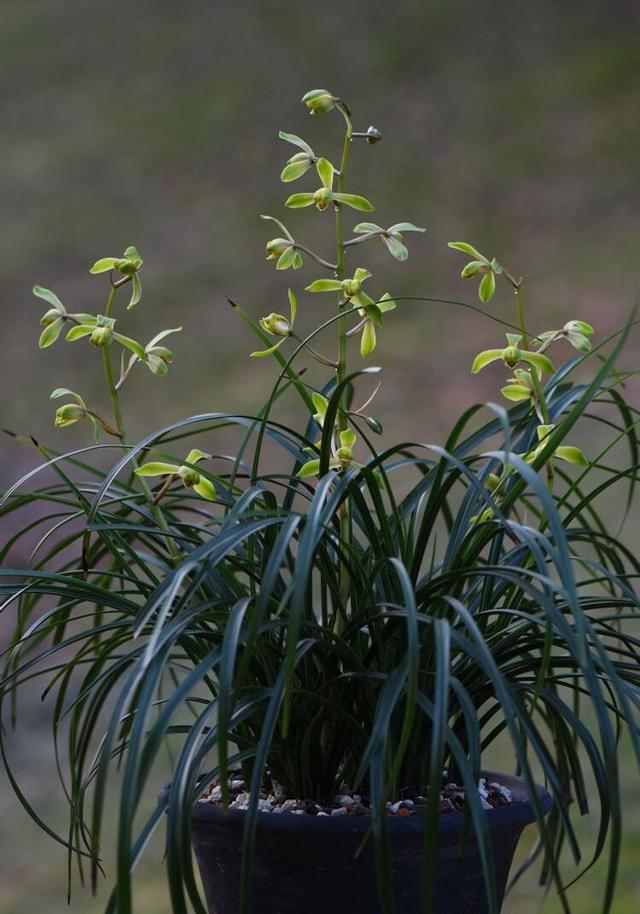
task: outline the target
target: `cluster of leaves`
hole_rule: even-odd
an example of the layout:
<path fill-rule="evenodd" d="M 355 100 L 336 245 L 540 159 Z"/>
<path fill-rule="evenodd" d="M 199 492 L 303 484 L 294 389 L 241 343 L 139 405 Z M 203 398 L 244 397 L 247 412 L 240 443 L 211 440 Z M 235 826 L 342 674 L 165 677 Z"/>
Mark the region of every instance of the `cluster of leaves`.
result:
<path fill-rule="evenodd" d="M 438 798 L 445 769 L 468 789 L 467 819 L 480 851 L 490 914 L 497 914 L 492 843 L 476 787 L 488 749 L 506 739 L 532 796 L 539 831 L 543 881 L 554 883 L 569 912 L 559 852 L 567 846 L 578 864 L 582 854 L 574 816 L 594 809 L 599 826 L 589 865 L 609 849 L 601 910 L 611 913 L 622 822 L 617 747 L 624 729 L 640 762 L 640 648 L 633 626 L 639 618 L 638 559 L 608 527 L 599 510 L 624 485 L 631 507 L 639 469 L 638 411 L 624 400 L 614 366 L 629 328 L 592 348 L 590 326 L 577 320 L 536 337 L 523 332 L 476 358 L 475 370 L 500 359 L 514 374 L 505 406 L 472 406 L 456 421 L 445 446 L 407 441 L 377 450 L 368 432 L 380 430 L 364 408 L 353 408 L 354 389 L 372 370 L 347 371 L 339 360 L 322 390 L 309 389 L 291 363 L 311 348 L 306 337 L 287 360 L 279 344 L 293 336 L 298 298 L 290 291 L 290 318 L 274 312 L 257 323 L 237 309 L 263 342 L 279 337 L 267 352 L 282 366 L 280 375 L 257 417 L 210 413 L 174 422 L 128 447 L 107 473 L 92 458 L 105 444 L 64 455 L 44 450 L 45 462 L 5 492 L 0 512 L 17 530 L 0 550 L 2 608 L 17 607 L 17 623 L 0 680 L 0 703 L 10 709 L 20 685 L 38 674 L 56 696 L 53 723 L 58 758 L 66 745 L 69 773 L 60 766 L 70 809 L 69 835 L 52 834 L 82 866 L 89 858 L 94 880 L 99 872 L 110 771 L 121 766 L 116 887 L 106 909 L 111 914 L 133 912 L 132 872 L 152 834 L 167 816 L 167 868 L 173 911 L 205 913 L 194 872 L 189 837 L 192 804 L 207 786 L 240 767 L 251 788 L 244 835 L 242 914 L 251 910 L 251 851 L 258 823 L 258 789 L 272 778 L 298 797 L 333 797 L 343 780 L 371 796 L 382 909 L 394 912 L 385 801 L 410 787 L 428 795 L 424 860 L 425 910 L 430 910 Z M 361 288 L 371 275 L 360 267 L 349 278 L 337 262 L 331 279 L 315 280 L 309 290 L 336 292 L 338 312 L 327 324 L 377 324 L 390 298 L 371 299 Z M 176 752 L 172 785 L 164 805 L 145 817 L 142 800 L 167 741 Z M 271 419 L 272 406 L 287 390 L 298 396 L 308 417 L 304 432 Z M 609 437 L 589 461 L 566 441 L 579 419 Z M 304 100 L 315 115 L 338 110 L 347 120 L 347 146 L 351 139 L 348 107 L 327 90 L 313 90 Z M 185 441 L 195 435 L 213 443 L 232 428 L 240 433 L 236 451 L 192 449 L 183 460 Z M 354 239 L 379 237 L 399 260 L 401 223 L 384 230 L 369 222 Z M 36 822 L 43 819 L 22 792 L 7 755 L 7 731 L 0 728 L 0 745 L 14 789 Z M 578 352 L 557 370 L 546 354 L 552 342 L 568 340 Z M 293 180 L 321 162 L 302 146 L 306 158 L 288 162 L 285 180 Z M 11 554 L 38 536 L 30 567 L 11 567 Z M 541 775 L 555 803 L 545 818 L 533 785 Z M 473 251 L 488 287 L 505 270 Z M 624 442 L 629 450 L 624 468 L 611 465 L 608 455 Z M 573 380 L 592 361 L 597 366 L 589 383 Z M 93 415 L 79 395 L 72 394 L 74 410 Z M 155 495 L 144 485 L 155 476 L 162 480 Z M 322 191 L 334 193 L 325 165 Z M 300 254 L 297 242 L 285 231 L 288 248 Z M 366 456 L 355 460 L 356 433 Z M 98 329 L 81 315 L 72 324 Z M 201 465 L 206 458 L 216 464 L 215 476 Z M 353 204 L 332 197 L 333 208 Z M 272 467 L 277 452 L 286 468 Z"/>

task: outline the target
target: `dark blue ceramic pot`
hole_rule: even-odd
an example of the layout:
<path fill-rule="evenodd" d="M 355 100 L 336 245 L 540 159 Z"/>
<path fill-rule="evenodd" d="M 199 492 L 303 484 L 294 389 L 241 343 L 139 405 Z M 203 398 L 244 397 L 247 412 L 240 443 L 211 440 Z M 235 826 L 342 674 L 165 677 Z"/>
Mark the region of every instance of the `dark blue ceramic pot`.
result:
<path fill-rule="evenodd" d="M 252 914 L 381 914 L 376 887 L 376 868 L 372 841 L 368 841 L 361 855 L 354 857 L 369 826 L 369 818 L 298 816 L 287 814 L 260 813 L 255 848 L 252 860 Z M 210 914 L 239 914 L 239 892 L 244 812 L 231 809 L 226 815 L 216 805 L 201 803 L 193 811 L 192 838 Z M 462 856 L 458 849 L 462 812 L 448 812 L 439 817 L 437 856 L 434 864 L 436 914 L 487 914 L 483 870 L 475 843 L 471 838 Z M 495 881 L 501 905 L 516 846 L 524 827 L 536 818 L 523 782 L 519 778 L 488 772 L 486 776 L 511 789 L 513 804 L 485 811 L 492 839 L 495 868 Z M 390 818 L 394 888 L 397 914 L 423 914 L 421 866 L 424 830 L 422 817 Z M 537 788 L 542 810 L 548 812 L 552 800 L 542 787 Z"/>

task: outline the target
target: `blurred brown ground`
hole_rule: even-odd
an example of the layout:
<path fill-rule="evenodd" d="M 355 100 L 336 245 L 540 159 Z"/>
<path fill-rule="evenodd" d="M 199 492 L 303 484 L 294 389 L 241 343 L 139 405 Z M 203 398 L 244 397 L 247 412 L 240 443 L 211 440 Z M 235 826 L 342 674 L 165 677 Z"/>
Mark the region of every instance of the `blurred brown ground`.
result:
<path fill-rule="evenodd" d="M 620 325 L 632 305 L 639 277 L 640 5 L 632 0 L 475 2 L 409 0 L 392 4 L 244 0 L 240 3 L 70 0 L 61 5 L 39 0 L 0 0 L 0 219 L 2 223 L 0 425 L 63 447 L 85 442 L 83 429 L 54 432 L 49 391 L 57 385 L 78 389 L 98 404 L 103 396 L 94 352 L 80 344 L 37 352 L 39 302 L 30 295 L 34 282 L 54 289 L 71 309 L 98 311 L 104 284 L 87 274 L 91 262 L 135 242 L 144 257 L 144 300 L 126 319 L 131 335 L 146 339 L 162 327 L 185 325 L 168 378 L 159 381 L 142 371 L 132 379 L 126 405 L 132 437 L 174 418 L 204 410 L 250 411 L 258 405 L 273 367 L 246 359 L 255 342 L 225 302 L 230 295 L 255 316 L 284 308 L 287 283 L 308 283 L 315 272 L 278 274 L 263 259 L 263 242 L 273 234 L 257 214 L 277 214 L 324 249 L 332 228 L 307 212 L 285 214 L 278 173 L 292 150 L 277 139 L 278 128 L 301 134 L 336 159 L 338 121 L 309 119 L 297 100 L 309 87 L 326 86 L 349 100 L 360 128 L 376 124 L 385 136 L 379 146 L 354 148 L 350 188 L 373 198 L 381 224 L 407 219 L 428 226 L 428 235 L 411 237 L 408 264 L 392 262 L 380 245 L 357 249 L 380 280 L 380 291 L 477 301 L 474 288 L 458 279 L 463 259 L 444 247 L 448 239 L 467 239 L 528 278 L 526 290 L 532 325 L 537 331 L 577 316 L 594 322 L 600 337 Z M 499 344 L 500 330 L 461 308 L 407 302 L 387 321 L 375 359 L 386 369 L 377 409 L 387 437 L 442 441 L 453 415 L 474 400 L 495 399 L 499 370 L 472 379 L 467 368 L 476 349 Z M 0 914 L 65 911 L 63 854 L 21 813 L 5 781 L 0 781 Z M 48 712 L 33 694 L 14 737 L 14 761 L 50 819 L 62 827 L 63 809 L 48 747 Z M 640 910 L 638 779 L 631 766 L 626 780 L 629 836 L 625 845 L 617 914 Z M 157 846 L 139 878 L 139 914 L 169 912 Z M 29 450 L 6 438 L 0 440 L 0 487 L 37 461 Z M 575 889 L 576 911 L 598 914 L 602 875 L 596 869 Z M 529 877 L 506 907 L 506 914 L 538 911 L 534 879 Z M 311 327 L 325 302 L 303 298 L 300 323 Z M 70 910 L 92 914 L 101 907 L 78 889 Z M 510 319 L 511 303 L 504 290 L 490 307 Z M 637 362 L 637 338 L 623 361 L 631 369 Z M 630 531 L 638 543 L 637 510 Z M 542 911 L 559 910 L 551 898 Z"/>

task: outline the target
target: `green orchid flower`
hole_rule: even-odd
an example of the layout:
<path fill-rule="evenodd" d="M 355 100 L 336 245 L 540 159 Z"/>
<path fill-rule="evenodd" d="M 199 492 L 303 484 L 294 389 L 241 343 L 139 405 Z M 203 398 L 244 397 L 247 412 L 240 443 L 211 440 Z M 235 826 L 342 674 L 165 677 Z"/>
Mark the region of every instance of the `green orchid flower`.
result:
<path fill-rule="evenodd" d="M 169 367 L 173 360 L 173 352 L 165 346 L 158 344 L 169 335 L 181 331 L 182 327 L 163 330 L 152 338 L 145 346 L 143 352 L 143 357 L 136 351 L 131 355 L 126 369 L 122 366 L 120 378 L 116 385 L 116 390 L 120 389 L 126 380 L 135 364 L 139 362 L 144 363 L 152 373 L 158 376 L 164 376 L 168 373 Z"/>
<path fill-rule="evenodd" d="M 532 399 L 534 396 L 534 382 L 530 371 L 526 369 L 520 369 L 516 368 L 514 372 L 514 377 L 507 382 L 507 385 L 501 388 L 501 392 L 505 398 L 514 402 L 519 402 Z"/>
<path fill-rule="evenodd" d="M 505 349 L 491 349 L 480 352 L 475 358 L 471 369 L 472 373 L 477 373 L 487 365 L 495 361 L 502 360 L 508 367 L 513 368 L 520 362 L 524 361 L 531 365 L 540 379 L 543 373 L 553 374 L 555 370 L 552 362 L 547 356 L 539 352 L 521 349 L 519 345 L 523 336 L 515 334 L 506 334 L 508 345 Z"/>
<path fill-rule="evenodd" d="M 204 459 L 211 459 L 211 455 L 198 449 L 192 449 L 188 454 L 184 464 L 180 465 L 166 462 L 149 462 L 135 469 L 136 475 L 143 477 L 168 477 L 163 490 L 169 486 L 174 477 L 179 477 L 185 487 L 192 489 L 203 498 L 209 501 L 216 501 L 216 489 L 212 482 L 200 474 L 193 465 Z"/>
<path fill-rule="evenodd" d="M 294 326 L 297 314 L 297 298 L 293 290 L 289 289 L 288 294 L 290 309 L 290 317 L 288 320 L 284 315 L 273 312 L 259 321 L 261 328 L 267 333 L 281 338 L 276 344 L 264 350 L 256 351 L 250 353 L 250 357 L 259 358 L 264 358 L 274 353 L 291 334 Z"/>
<path fill-rule="evenodd" d="M 559 459 L 577 466 L 588 466 L 589 462 L 582 450 L 576 446 L 566 445 L 561 445 L 556 448 L 551 456 L 551 460 Z M 534 463 L 536 459 L 544 450 L 547 444 L 547 438 L 556 427 L 554 424 L 541 424 L 536 429 L 538 444 L 529 452 L 519 455 L 526 463 L 530 464 Z M 496 492 L 509 478 L 516 470 L 512 464 L 507 463 L 500 476 L 494 473 L 489 474 L 485 483 L 485 488 L 492 492 Z M 494 512 L 493 508 L 486 508 L 481 513 L 470 518 L 470 523 L 477 524 L 492 519 Z"/>
<path fill-rule="evenodd" d="M 279 138 L 299 148 L 301 151 L 294 154 L 287 162 L 281 174 L 281 180 L 286 183 L 296 180 L 303 175 L 318 161 L 318 157 L 306 141 L 295 135 L 280 131 Z"/>
<path fill-rule="evenodd" d="M 132 309 L 142 298 L 142 287 L 138 273 L 144 263 L 136 247 L 132 245 L 126 248 L 122 257 L 104 257 L 95 262 L 90 269 L 90 274 L 98 274 L 113 271 L 120 273 L 124 281 L 131 280 L 132 290 L 127 309 Z"/>
<path fill-rule="evenodd" d="M 543 332 L 536 337 L 536 340 L 543 344 L 548 345 L 552 342 L 559 339 L 565 339 L 578 351 L 584 353 L 588 353 L 592 350 L 592 346 L 590 338 L 594 332 L 593 326 L 581 320 L 571 320 L 565 324 L 561 330 Z"/>
<path fill-rule="evenodd" d="M 377 335 L 376 324 L 382 324 L 382 314 L 395 309 L 397 305 L 388 292 L 385 292 L 380 299 L 367 309 L 361 309 L 359 312 L 363 319 L 360 349 L 361 356 L 365 358 L 371 354 L 375 349 L 377 344 Z"/>
<path fill-rule="evenodd" d="M 262 219 L 271 221 L 278 225 L 285 237 L 277 237 L 267 242 L 266 247 L 266 259 L 271 260 L 276 262 L 276 269 L 281 270 L 290 268 L 299 269 L 303 264 L 303 259 L 301 254 L 296 248 L 294 239 L 284 224 L 279 220 L 274 217 L 267 215 L 261 215 Z"/>
<path fill-rule="evenodd" d="M 370 212 L 374 210 L 374 206 L 365 198 L 359 195 L 332 191 L 335 172 L 334 166 L 326 159 L 321 158 L 317 160 L 316 167 L 322 186 L 313 193 L 300 193 L 291 195 L 285 202 L 285 206 L 292 208 L 302 208 L 314 205 L 321 211 L 326 210 L 332 202 L 337 205 L 343 204 L 360 211 Z"/>
<path fill-rule="evenodd" d="M 329 463 L 329 468 L 335 470 L 347 470 L 351 465 L 359 466 L 363 465 L 355 462 L 353 451 L 357 438 L 356 433 L 351 429 L 347 429 L 340 432 L 339 437 L 339 445 Z M 320 459 L 314 458 L 304 464 L 298 472 L 298 477 L 303 478 L 307 478 L 317 476 L 320 470 Z"/>
<path fill-rule="evenodd" d="M 462 252 L 474 258 L 463 269 L 461 273 L 462 278 L 469 279 L 482 275 L 478 292 L 480 300 L 485 304 L 493 298 L 496 286 L 496 277 L 504 271 L 495 258 L 489 260 L 471 245 L 465 242 L 449 242 L 448 247 Z"/>
<path fill-rule="evenodd" d="M 163 330 L 149 341 L 145 347 L 146 360 L 145 363 L 151 372 L 158 376 L 165 376 L 168 372 L 169 367 L 173 360 L 173 352 L 165 346 L 157 345 L 168 335 L 182 331 L 182 327 Z M 131 359 L 135 360 L 136 356 L 132 355 Z"/>
<path fill-rule="evenodd" d="M 343 280 L 331 279 L 319 279 L 314 281 L 306 287 L 306 291 L 313 292 L 339 292 L 343 294 L 345 302 L 350 301 L 362 309 L 369 309 L 376 306 L 374 300 L 363 291 L 362 284 L 373 275 L 370 271 L 361 267 L 357 267 L 352 278 Z"/>
<path fill-rule="evenodd" d="M 35 285 L 32 291 L 35 296 L 47 302 L 51 306 L 40 319 L 40 323 L 44 328 L 39 339 L 39 348 L 46 348 L 56 342 L 60 335 L 66 321 L 70 320 L 76 323 L 89 323 L 96 320 L 92 315 L 81 313 L 69 313 L 57 295 L 49 289 Z"/>
<path fill-rule="evenodd" d="M 362 328 L 361 344 L 360 349 L 362 357 L 366 358 L 376 348 L 377 340 L 375 324 L 382 324 L 382 314 L 395 309 L 396 304 L 387 291 L 376 301 L 363 290 L 362 283 L 372 275 L 366 268 L 358 267 L 351 279 L 340 280 L 330 279 L 322 279 L 316 280 L 306 287 L 306 291 L 315 292 L 339 292 L 343 294 L 345 302 L 350 302 L 358 307 L 362 323 L 349 334 Z"/>
<path fill-rule="evenodd" d="M 137 356 L 142 361 L 147 361 L 144 347 L 138 342 L 114 330 L 116 322 L 114 318 L 98 315 L 94 317 L 85 314 L 86 321 L 71 328 L 66 335 L 66 339 L 71 342 L 89 336 L 91 344 L 97 347 L 105 347 L 111 345 L 114 340 Z"/>
<path fill-rule="evenodd" d="M 556 448 L 553 453 L 552 457 L 566 461 L 574 465 L 583 466 L 587 466 L 589 462 L 580 448 L 573 446 L 563 445 Z M 522 458 L 528 463 L 533 463 L 546 447 L 547 439 L 551 433 L 556 427 L 554 424 L 544 424 L 537 427 L 538 445 Z"/>
<path fill-rule="evenodd" d="M 54 424 L 55 428 L 65 428 L 81 420 L 85 419 L 89 421 L 92 427 L 95 441 L 99 441 L 99 429 L 96 415 L 88 406 L 80 394 L 67 388 L 60 387 L 53 390 L 49 399 L 58 399 L 62 397 L 70 397 L 74 402 L 64 404 L 57 408 L 55 415 Z M 111 433 L 114 430 L 108 429 Z"/>
<path fill-rule="evenodd" d="M 426 229 L 407 222 L 401 222 L 390 226 L 386 229 L 372 222 L 363 222 L 358 224 L 353 228 L 353 232 L 364 237 L 378 236 L 395 259 L 401 262 L 406 261 L 408 257 L 408 250 L 404 242 L 403 232 L 417 232 L 424 233 Z M 351 239 L 350 244 L 361 243 L 365 238 Z"/>
<path fill-rule="evenodd" d="M 50 399 L 58 399 L 64 396 L 69 396 L 76 402 L 62 405 L 56 410 L 55 421 L 55 427 L 61 428 L 66 427 L 84 418 L 90 418 L 89 410 L 83 398 L 77 393 L 67 388 L 56 388 L 51 392 Z"/>
<path fill-rule="evenodd" d="M 45 348 L 53 344 L 59 337 L 67 317 L 67 311 L 65 307 L 58 297 L 52 291 L 36 285 L 33 288 L 33 294 L 47 302 L 52 307 L 40 318 L 40 323 L 44 328 L 39 339 L 39 348 Z"/>

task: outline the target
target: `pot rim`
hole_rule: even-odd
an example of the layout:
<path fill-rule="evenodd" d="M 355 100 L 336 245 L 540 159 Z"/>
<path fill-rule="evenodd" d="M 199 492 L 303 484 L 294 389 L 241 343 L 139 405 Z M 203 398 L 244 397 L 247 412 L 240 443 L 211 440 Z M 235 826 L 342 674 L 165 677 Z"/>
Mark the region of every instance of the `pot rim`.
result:
<path fill-rule="evenodd" d="M 257 818 L 260 829 L 276 831 L 335 832 L 365 833 L 370 829 L 371 817 L 294 815 L 289 813 L 257 812 Z M 482 776 L 499 783 L 511 791 L 514 801 L 507 806 L 495 807 L 485 811 L 489 826 L 493 829 L 510 828 L 517 824 L 528 825 L 536 820 L 536 815 L 523 779 L 515 776 L 493 771 L 483 771 Z M 194 826 L 209 822 L 220 825 L 223 820 L 231 828 L 244 828 L 245 810 L 229 808 L 225 811 L 221 806 L 205 802 L 197 802 L 193 808 L 192 819 Z M 424 831 L 424 817 L 419 815 L 401 817 L 388 817 L 387 821 L 391 832 L 410 833 Z M 463 823 L 464 812 L 455 810 L 438 815 L 438 830 L 439 834 L 459 831 Z M 544 787 L 535 785 L 543 816 L 548 813 L 552 805 L 552 798 Z M 172 785 L 166 784 L 158 794 L 158 804 L 165 805 Z"/>

